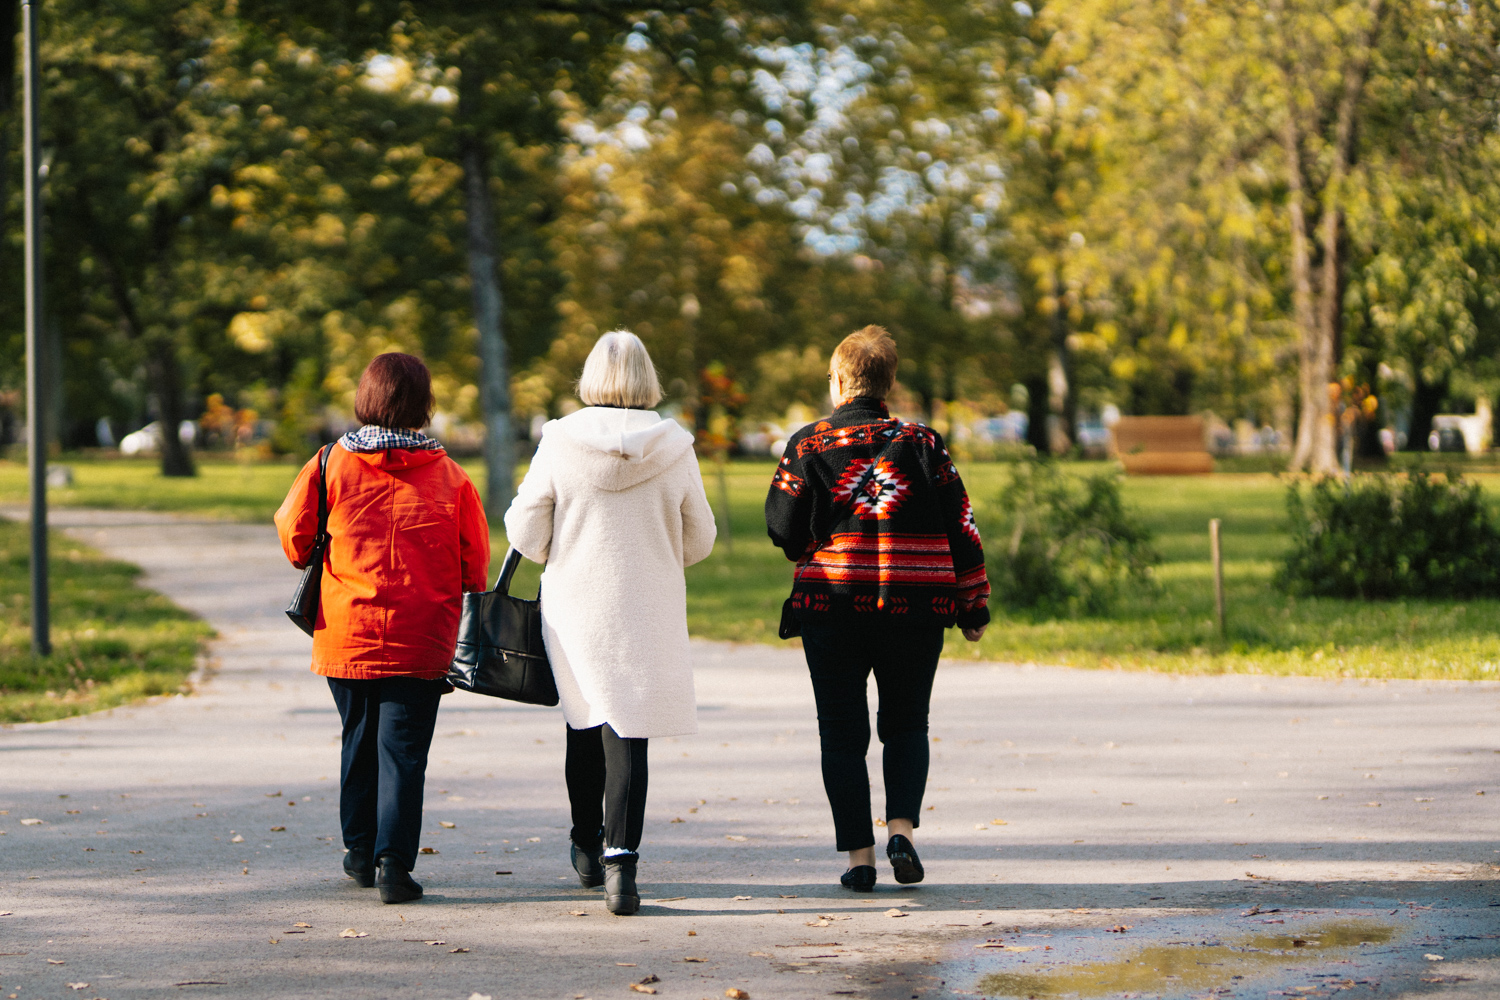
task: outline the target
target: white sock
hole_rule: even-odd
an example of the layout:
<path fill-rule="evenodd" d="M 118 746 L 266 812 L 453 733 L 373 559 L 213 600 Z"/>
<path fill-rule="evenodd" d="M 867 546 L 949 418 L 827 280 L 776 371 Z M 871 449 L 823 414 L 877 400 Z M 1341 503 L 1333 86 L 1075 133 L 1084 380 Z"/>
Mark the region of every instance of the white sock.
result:
<path fill-rule="evenodd" d="M 636 853 L 628 849 L 614 847 L 605 847 L 603 857 L 606 858 L 614 857 Z"/>

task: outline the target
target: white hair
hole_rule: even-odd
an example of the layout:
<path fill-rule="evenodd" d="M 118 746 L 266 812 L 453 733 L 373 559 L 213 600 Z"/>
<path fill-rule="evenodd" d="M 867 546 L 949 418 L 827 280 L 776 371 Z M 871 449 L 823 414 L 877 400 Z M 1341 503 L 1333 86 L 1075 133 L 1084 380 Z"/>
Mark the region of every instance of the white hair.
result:
<path fill-rule="evenodd" d="M 635 409 L 651 409 L 659 403 L 663 395 L 658 376 L 645 345 L 637 335 L 625 330 L 616 330 L 602 335 L 589 354 L 578 383 L 578 395 L 586 406 L 602 405 Z"/>

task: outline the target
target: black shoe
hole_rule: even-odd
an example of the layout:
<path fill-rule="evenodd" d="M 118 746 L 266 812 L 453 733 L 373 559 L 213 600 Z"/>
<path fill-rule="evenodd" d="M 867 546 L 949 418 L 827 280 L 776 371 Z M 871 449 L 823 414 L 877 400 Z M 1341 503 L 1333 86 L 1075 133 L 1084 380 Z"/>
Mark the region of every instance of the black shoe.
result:
<path fill-rule="evenodd" d="M 876 869 L 872 866 L 857 866 L 849 869 L 841 876 L 840 881 L 843 886 L 857 892 L 873 892 L 877 878 Z"/>
<path fill-rule="evenodd" d="M 617 915 L 630 915 L 639 911 L 640 899 L 636 883 L 637 865 L 639 858 L 637 852 L 623 855 L 608 856 L 603 859 L 603 880 L 608 911 Z"/>
<path fill-rule="evenodd" d="M 605 872 L 602 860 L 603 846 L 590 850 L 579 847 L 576 843 L 570 842 L 570 854 L 572 864 L 579 877 L 581 887 L 588 889 L 597 888 L 605 884 Z"/>
<path fill-rule="evenodd" d="M 376 867 L 368 852 L 362 849 L 349 849 L 344 857 L 343 866 L 347 875 L 356 881 L 357 885 L 362 888 L 370 888 L 375 885 Z"/>
<path fill-rule="evenodd" d="M 382 902 L 388 904 L 402 903 L 420 899 L 423 894 L 423 887 L 412 879 L 409 873 L 399 861 L 390 857 L 381 857 L 379 861 L 376 882 Z"/>
<path fill-rule="evenodd" d="M 886 848 L 887 856 L 894 870 L 894 876 L 897 882 L 903 884 L 910 884 L 922 882 L 926 874 L 913 845 L 907 837 L 898 834 L 891 837 Z"/>

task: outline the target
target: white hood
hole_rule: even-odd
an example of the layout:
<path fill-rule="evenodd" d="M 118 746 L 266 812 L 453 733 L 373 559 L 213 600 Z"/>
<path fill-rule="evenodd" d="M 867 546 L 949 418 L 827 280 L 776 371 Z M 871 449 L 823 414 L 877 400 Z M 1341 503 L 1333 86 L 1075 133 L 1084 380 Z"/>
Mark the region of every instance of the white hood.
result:
<path fill-rule="evenodd" d="M 649 480 L 669 467 L 693 447 L 693 435 L 676 423 L 650 410 L 587 407 L 560 419 L 548 422 L 543 429 L 543 441 L 559 447 L 559 458 L 582 472 L 602 490 L 620 491 Z"/>

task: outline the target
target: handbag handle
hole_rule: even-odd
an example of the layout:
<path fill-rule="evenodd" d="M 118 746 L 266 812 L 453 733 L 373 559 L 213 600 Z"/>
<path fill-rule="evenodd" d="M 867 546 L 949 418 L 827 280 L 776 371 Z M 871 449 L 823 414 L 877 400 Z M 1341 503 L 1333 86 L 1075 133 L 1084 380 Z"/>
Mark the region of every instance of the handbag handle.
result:
<path fill-rule="evenodd" d="M 507 550 L 494 588 L 496 592 L 508 594 L 511 581 L 518 567 L 522 557 L 520 551 L 511 545 Z"/>
<path fill-rule="evenodd" d="M 326 445 L 320 450 L 319 459 L 319 489 L 318 532 L 314 542 L 315 548 L 325 546 L 328 539 L 328 529 L 329 507 L 327 477 L 327 468 L 332 445 Z"/>

